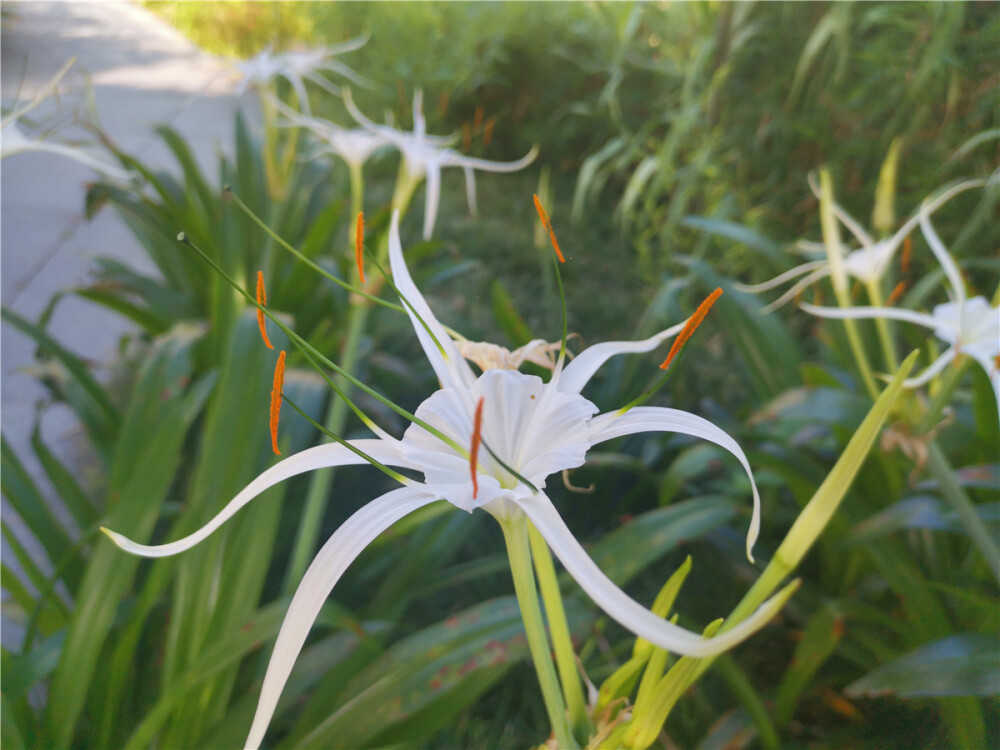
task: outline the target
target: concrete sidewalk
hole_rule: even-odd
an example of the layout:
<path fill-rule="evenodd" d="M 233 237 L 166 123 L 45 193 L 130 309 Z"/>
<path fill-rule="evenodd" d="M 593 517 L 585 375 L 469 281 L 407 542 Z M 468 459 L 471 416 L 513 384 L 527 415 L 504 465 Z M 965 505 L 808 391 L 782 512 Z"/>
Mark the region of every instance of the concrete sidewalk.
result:
<path fill-rule="evenodd" d="M 5 110 L 19 97 L 27 100 L 72 57 L 77 60 L 60 89 L 82 88 L 83 71 L 89 71 L 102 126 L 119 146 L 151 166 L 178 172 L 172 157 L 150 128 L 159 123 L 171 124 L 187 140 L 210 180 L 218 180 L 217 149 L 231 150 L 233 117 L 237 107 L 254 114 L 256 107 L 250 97 L 234 98 L 235 82 L 222 62 L 204 53 L 145 9 L 127 2 L 79 3 L 4 2 L 2 37 L 2 91 Z M 8 157 L 0 167 L 0 262 L 0 297 L 4 306 L 34 321 L 55 293 L 87 283 L 93 256 L 111 256 L 149 273 L 154 268 L 123 222 L 109 209 L 88 223 L 83 216 L 85 184 L 96 176 L 89 168 L 57 155 L 29 153 Z M 23 370 L 33 365 L 33 342 L 9 326 L 3 326 L 0 344 L 3 436 L 36 478 L 43 474 L 30 452 L 30 437 L 38 401 L 45 391 Z M 123 318 L 71 295 L 59 304 L 48 330 L 70 350 L 97 364 L 113 360 L 119 342 L 130 326 Z M 41 426 L 47 442 L 63 457 L 74 455 L 80 429 L 67 408 L 48 408 Z M 4 506 L 2 520 L 16 531 L 20 521 Z M 73 139 L 82 137 L 81 131 L 70 127 L 55 137 Z M 58 114 L 59 101 L 46 102 L 42 115 Z M 12 559 L 4 548 L 5 562 Z"/>

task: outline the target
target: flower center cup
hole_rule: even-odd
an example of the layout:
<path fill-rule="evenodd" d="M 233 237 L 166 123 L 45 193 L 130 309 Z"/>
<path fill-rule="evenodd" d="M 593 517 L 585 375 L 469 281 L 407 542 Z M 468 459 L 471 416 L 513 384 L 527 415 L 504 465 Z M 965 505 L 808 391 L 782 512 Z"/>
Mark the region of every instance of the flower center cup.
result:
<path fill-rule="evenodd" d="M 416 424 L 410 426 L 402 438 L 402 452 L 405 460 L 421 467 L 427 484 L 441 490 L 443 499 L 468 512 L 501 499 L 513 500 L 533 494 L 533 490 L 510 473 L 493 455 L 541 490 L 548 475 L 583 465 L 589 446 L 589 420 L 598 411 L 596 406 L 578 394 L 561 392 L 538 377 L 516 371 L 495 369 L 486 371 L 468 389 L 446 388 L 435 393 L 418 408 L 416 416 L 451 437 L 460 445 L 469 445 L 472 438 L 476 403 L 483 398 L 482 440 L 477 463 L 478 491 L 475 495 L 469 476 L 469 457 L 460 454 Z"/>

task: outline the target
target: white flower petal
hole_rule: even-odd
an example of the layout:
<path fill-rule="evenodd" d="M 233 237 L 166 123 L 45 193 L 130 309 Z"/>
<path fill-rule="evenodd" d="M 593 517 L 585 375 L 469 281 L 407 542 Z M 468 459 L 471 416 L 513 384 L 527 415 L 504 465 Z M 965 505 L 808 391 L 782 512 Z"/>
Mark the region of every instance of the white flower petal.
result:
<path fill-rule="evenodd" d="M 627 353 L 644 353 L 652 350 L 668 339 L 678 334 L 684 327 L 685 321 L 644 340 L 634 341 L 616 341 L 600 343 L 587 348 L 578 355 L 559 373 L 553 379 L 559 391 L 567 393 L 580 393 L 595 373 L 610 357 Z"/>
<path fill-rule="evenodd" d="M 115 532 L 104 529 L 105 533 L 120 547 L 126 551 L 140 556 L 157 558 L 174 555 L 189 549 L 205 539 L 247 504 L 275 484 L 302 473 L 326 467 L 363 464 L 367 461 L 340 444 L 332 443 L 314 447 L 295 454 L 281 461 L 263 472 L 251 482 L 224 507 L 215 517 L 199 530 L 177 541 L 160 545 L 146 545 L 138 544 Z M 365 439 L 351 442 L 355 446 L 382 464 L 419 470 L 419 466 L 410 465 L 401 455 L 399 441 L 382 439 Z"/>
<path fill-rule="evenodd" d="M 703 657 L 718 654 L 741 642 L 764 626 L 782 605 L 783 598 L 769 600 L 745 621 L 722 634 L 708 639 L 679 627 L 655 614 L 632 599 L 609 579 L 592 560 L 567 527 L 549 499 L 542 492 L 538 494 L 516 499 L 517 503 L 542 535 L 560 561 L 581 587 L 608 615 L 637 635 L 672 653 Z"/>
<path fill-rule="evenodd" d="M 988 376 L 995 393 L 997 401 L 998 410 L 1000 410 L 1000 366 L 995 358 L 988 357 L 979 352 L 966 352 L 984 369 Z"/>
<path fill-rule="evenodd" d="M 802 302 L 800 306 L 804 311 L 819 317 L 834 319 L 860 319 L 883 318 L 909 322 L 929 328 L 934 329 L 939 326 L 939 322 L 933 316 L 923 313 L 896 308 L 868 307 L 836 308 L 817 306 Z"/>
<path fill-rule="evenodd" d="M 497 172 L 512 172 L 520 170 L 532 163 L 538 154 L 538 146 L 532 146 L 528 153 L 520 159 L 510 162 L 498 162 L 466 156 L 452 150 L 448 150 L 442 161 L 442 166 L 458 166 L 467 167 L 484 171 Z"/>
<path fill-rule="evenodd" d="M 943 353 L 919 375 L 908 379 L 904 381 L 903 385 L 908 388 L 914 388 L 919 387 L 925 384 L 947 367 L 953 360 L 955 356 L 955 352 L 954 348 L 949 348 Z"/>
<path fill-rule="evenodd" d="M 266 672 L 258 705 L 245 748 L 256 750 L 261 743 L 287 679 L 320 610 L 335 585 L 345 570 L 371 542 L 396 521 L 437 499 L 436 495 L 423 487 L 412 487 L 395 490 L 372 501 L 353 514 L 329 539 L 314 558 L 297 589 L 278 635 Z"/>
<path fill-rule="evenodd" d="M 753 293 L 757 293 L 769 290 L 781 285 L 790 280 L 798 277 L 826 266 L 828 262 L 825 260 L 815 260 L 797 266 L 763 283 L 751 285 L 737 284 L 737 288 L 744 292 Z"/>
<path fill-rule="evenodd" d="M 824 266 L 813 272 L 801 279 L 793 285 L 780 296 L 769 304 L 761 308 L 761 313 L 766 314 L 778 309 L 792 300 L 799 294 L 813 284 L 831 274 L 831 269 L 828 262 L 824 262 Z"/>
<path fill-rule="evenodd" d="M 440 166 L 436 163 L 428 161 L 425 166 L 426 178 L 425 210 L 424 214 L 423 239 L 428 241 L 432 235 L 439 206 L 441 185 L 441 173 Z"/>
<path fill-rule="evenodd" d="M 466 389 L 475 381 L 475 376 L 468 364 L 458 352 L 451 338 L 437 320 L 410 276 L 404 260 L 399 233 L 399 214 L 397 210 L 392 217 L 389 238 L 389 255 L 394 284 L 406 300 L 404 304 L 420 343 L 443 387 L 462 387 Z M 414 309 L 434 335 L 444 352 L 443 354 L 414 313 Z"/>
<path fill-rule="evenodd" d="M 467 201 L 471 215 L 476 216 L 478 211 L 476 196 L 476 189 L 474 171 L 472 167 L 465 165 L 463 169 L 466 183 Z"/>
<path fill-rule="evenodd" d="M 865 247 L 875 244 L 873 238 L 862 228 L 860 224 L 837 203 L 833 202 L 833 211 L 835 215 L 855 237 Z M 821 198 L 821 191 L 813 173 L 809 173 L 808 178 L 808 182 L 812 191 L 818 200 Z"/>
<path fill-rule="evenodd" d="M 760 522 L 760 498 L 748 460 L 739 444 L 723 430 L 704 418 L 681 410 L 658 407 L 640 407 L 629 410 L 623 416 L 615 412 L 602 415 L 591 421 L 591 439 L 593 444 L 625 435 L 648 431 L 666 431 L 690 435 L 712 442 L 729 451 L 740 461 L 751 482 L 753 498 L 753 510 L 746 543 L 747 556 L 753 562 L 752 548 L 759 534 Z"/>
<path fill-rule="evenodd" d="M 956 263 L 941 241 L 930 221 L 930 212 L 922 208 L 919 215 L 919 222 L 925 238 L 942 267 L 948 278 L 954 294 L 953 298 L 959 306 L 963 306 L 966 298 L 965 289 L 965 284 Z"/>

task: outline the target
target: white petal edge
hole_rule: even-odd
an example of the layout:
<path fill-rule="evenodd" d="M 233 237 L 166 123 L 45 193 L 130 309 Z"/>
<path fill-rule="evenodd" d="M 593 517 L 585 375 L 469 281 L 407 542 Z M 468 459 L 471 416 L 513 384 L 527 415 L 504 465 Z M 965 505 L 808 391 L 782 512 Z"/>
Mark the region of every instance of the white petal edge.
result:
<path fill-rule="evenodd" d="M 954 347 L 950 347 L 933 362 L 920 374 L 904 381 L 903 386 L 909 388 L 916 388 L 925 384 L 947 367 L 947 366 L 953 359 L 955 355 L 955 351 Z"/>
<path fill-rule="evenodd" d="M 542 535 L 562 564 L 594 602 L 611 617 L 637 635 L 673 653 L 699 657 L 713 656 L 733 647 L 758 631 L 773 617 L 783 604 L 786 597 L 779 595 L 765 602 L 746 620 L 722 634 L 708 639 L 678 626 L 658 616 L 631 598 L 608 578 L 592 560 L 567 527 L 547 496 L 539 494 L 518 498 L 517 503 Z"/>
<path fill-rule="evenodd" d="M 456 166 L 467 167 L 483 171 L 498 172 L 512 172 L 520 170 L 531 164 L 537 156 L 539 151 L 538 146 L 532 146 L 528 153 L 520 159 L 510 162 L 499 162 L 465 156 L 453 151 L 448 152 L 443 162 L 443 166 Z"/>
<path fill-rule="evenodd" d="M 439 208 L 441 184 L 441 172 L 440 165 L 435 162 L 428 160 L 425 164 L 426 184 L 424 220 L 423 229 L 423 240 L 429 240 L 432 236 Z"/>
<path fill-rule="evenodd" d="M 706 419 L 682 410 L 659 407 L 636 407 L 621 415 L 614 412 L 599 416 L 591 421 L 591 444 L 634 433 L 652 431 L 664 431 L 685 434 L 712 442 L 728 451 L 739 460 L 751 482 L 753 501 L 752 515 L 746 542 L 746 553 L 749 560 L 753 562 L 752 549 L 759 535 L 760 523 L 760 498 L 749 462 L 741 447 L 729 434 Z"/>
<path fill-rule="evenodd" d="M 834 214 L 864 247 L 869 247 L 875 243 L 872 238 L 850 214 L 837 203 L 833 201 L 832 206 Z M 811 190 L 817 199 L 821 199 L 821 191 L 814 174 L 810 172 L 807 179 Z"/>
<path fill-rule="evenodd" d="M 779 297 L 767 305 L 761 308 L 760 313 L 766 314 L 780 308 L 792 300 L 800 293 L 816 282 L 832 274 L 829 262 L 824 262 L 824 266 L 813 272 L 801 279 L 788 289 Z"/>
<path fill-rule="evenodd" d="M 930 213 L 922 207 L 919 216 L 919 221 L 922 232 L 932 251 L 941 265 L 953 289 L 953 297 L 960 309 L 966 301 L 965 285 L 956 263 L 944 245 L 930 221 Z"/>
<path fill-rule="evenodd" d="M 557 376 L 556 386 L 559 391 L 569 393 L 580 393 L 599 368 L 612 356 L 628 353 L 644 353 L 654 349 L 666 340 L 675 336 L 683 330 L 687 320 L 670 328 L 664 330 L 647 339 L 636 341 L 614 341 L 600 343 L 587 348 L 574 358 Z"/>
<path fill-rule="evenodd" d="M 256 750 L 262 741 L 288 677 L 321 608 L 342 574 L 370 543 L 395 522 L 424 506 L 436 501 L 437 497 L 424 486 L 394 490 L 372 501 L 353 514 L 326 542 L 312 561 L 294 595 L 280 630 L 266 671 L 258 704 L 245 747 L 249 750 Z"/>
<path fill-rule="evenodd" d="M 825 260 L 816 260 L 804 263 L 784 272 L 769 280 L 761 283 L 752 285 L 740 284 L 736 285 L 739 290 L 750 293 L 757 293 L 767 291 L 781 285 L 786 282 L 793 279 L 826 266 L 829 262 Z"/>
<path fill-rule="evenodd" d="M 806 303 L 801 303 L 800 308 L 815 316 L 832 319 L 862 319 L 883 318 L 903 321 L 912 323 L 933 329 L 941 327 L 941 322 L 935 319 L 929 314 L 895 308 L 869 307 L 836 308 L 817 306 Z"/>
<path fill-rule="evenodd" d="M 105 533 L 123 550 L 139 556 L 156 558 L 174 555 L 185 551 L 204 540 L 246 505 L 266 490 L 284 480 L 306 472 L 326 467 L 365 464 L 366 460 L 339 444 L 331 443 L 314 447 L 295 454 L 267 469 L 252 481 L 225 506 L 215 517 L 199 530 L 177 541 L 160 545 L 145 545 L 134 542 L 116 532 L 104 529 Z M 420 467 L 410 465 L 402 459 L 397 442 L 383 439 L 363 439 L 352 441 L 353 445 L 383 464 L 419 470 Z"/>
<path fill-rule="evenodd" d="M 985 371 L 990 380 L 992 386 L 996 396 L 998 409 L 1000 412 L 1000 367 L 997 362 L 992 360 L 987 356 L 976 353 L 969 353 L 968 356 L 971 356 Z"/>
<path fill-rule="evenodd" d="M 443 387 L 454 387 L 467 390 L 476 379 L 469 365 L 458 352 L 451 338 L 433 314 L 429 306 L 410 276 L 404 260 L 399 233 L 399 212 L 395 211 L 392 217 L 389 236 L 389 251 L 390 265 L 395 286 L 405 298 L 404 306 L 424 351 Z M 444 350 L 444 355 L 414 313 L 415 309 Z"/>

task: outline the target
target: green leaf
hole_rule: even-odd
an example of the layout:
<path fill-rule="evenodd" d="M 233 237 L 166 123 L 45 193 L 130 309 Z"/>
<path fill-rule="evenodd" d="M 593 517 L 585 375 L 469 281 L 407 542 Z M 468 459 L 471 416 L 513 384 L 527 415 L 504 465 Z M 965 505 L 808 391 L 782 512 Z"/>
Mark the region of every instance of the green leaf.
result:
<path fill-rule="evenodd" d="M 716 218 L 697 216 L 687 216 L 681 221 L 682 225 L 701 230 L 728 239 L 757 251 L 776 266 L 783 267 L 787 264 L 788 258 L 786 254 L 778 244 L 746 226 Z"/>
<path fill-rule="evenodd" d="M 645 513 L 630 520 L 623 526 L 607 535 L 589 549 L 590 555 L 610 579 L 620 586 L 624 584 L 639 572 L 683 542 L 698 538 L 725 524 L 737 515 L 736 505 L 728 497 L 704 496 Z"/>
<path fill-rule="evenodd" d="M 879 667 L 847 687 L 846 693 L 851 696 L 875 697 L 889 695 L 905 698 L 975 696 L 985 698 L 994 697 L 1000 684 L 1000 638 L 990 635 L 967 633 L 936 640 Z"/>
<path fill-rule="evenodd" d="M 791 662 L 784 674 L 775 698 L 774 719 L 775 724 L 780 727 L 786 726 L 792 718 L 796 706 L 802 693 L 818 670 L 834 652 L 844 632 L 843 617 L 835 605 L 828 604 L 811 616 L 795 648 Z"/>

